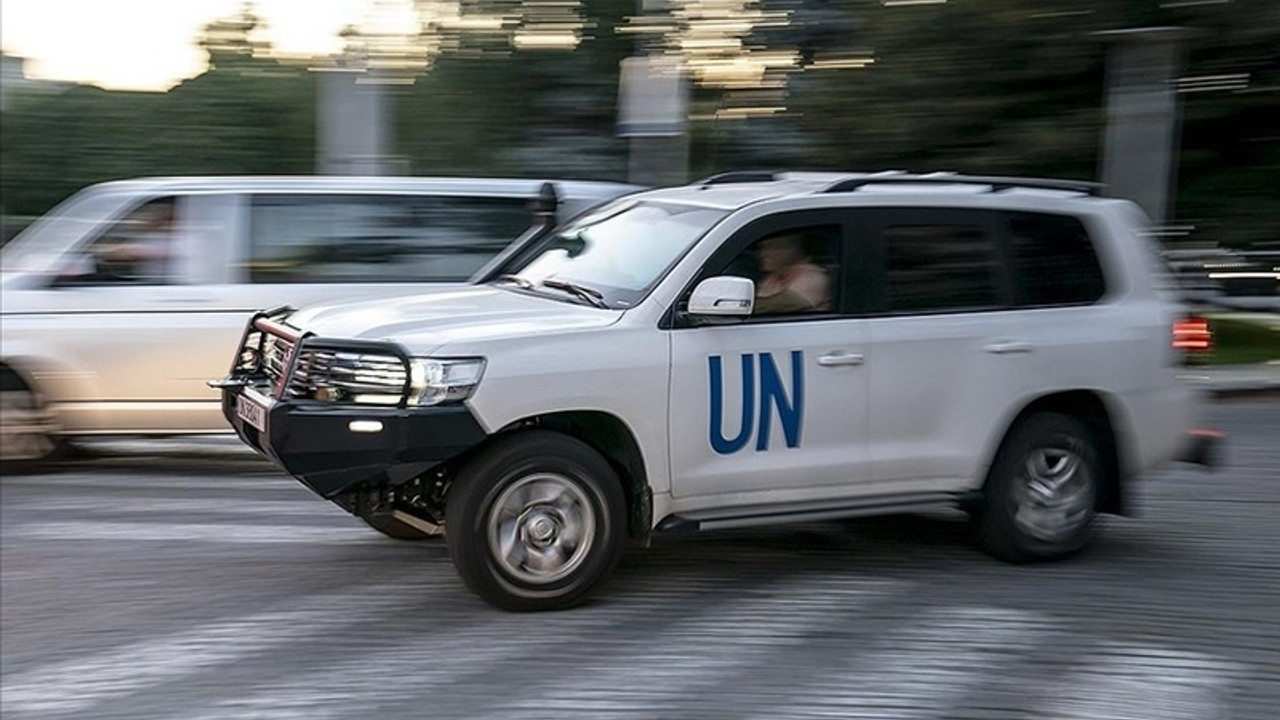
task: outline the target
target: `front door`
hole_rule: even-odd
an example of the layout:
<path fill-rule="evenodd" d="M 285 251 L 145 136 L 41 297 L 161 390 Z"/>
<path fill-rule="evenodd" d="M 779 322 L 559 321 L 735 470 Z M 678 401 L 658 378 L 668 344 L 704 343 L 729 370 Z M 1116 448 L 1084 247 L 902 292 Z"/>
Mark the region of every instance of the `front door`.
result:
<path fill-rule="evenodd" d="M 845 297 L 845 224 L 837 211 L 807 211 L 776 216 L 748 226 L 725 244 L 725 251 L 712 259 L 701 276 L 738 275 L 752 278 L 758 290 L 754 315 L 726 324 L 677 327 L 671 331 L 672 371 L 669 424 L 674 497 L 689 501 L 685 507 L 780 502 L 832 494 L 831 486 L 846 485 L 851 488 L 864 474 L 867 381 L 862 365 L 866 352 L 866 320 L 848 314 L 851 298 Z"/>

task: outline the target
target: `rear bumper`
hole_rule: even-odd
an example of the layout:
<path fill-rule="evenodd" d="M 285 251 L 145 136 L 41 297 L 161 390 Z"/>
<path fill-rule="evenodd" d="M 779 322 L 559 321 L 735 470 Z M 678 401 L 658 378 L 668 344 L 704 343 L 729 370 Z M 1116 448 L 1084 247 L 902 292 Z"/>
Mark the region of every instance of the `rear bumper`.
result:
<path fill-rule="evenodd" d="M 247 391 L 243 387 L 223 387 L 223 413 L 241 439 L 321 496 L 330 499 L 361 484 L 405 481 L 479 444 L 487 435 L 466 406 L 454 405 L 414 408 L 388 408 L 291 401 L 273 401 L 250 391 L 252 399 L 266 407 L 261 431 L 241 418 L 237 410 L 237 398 Z"/>

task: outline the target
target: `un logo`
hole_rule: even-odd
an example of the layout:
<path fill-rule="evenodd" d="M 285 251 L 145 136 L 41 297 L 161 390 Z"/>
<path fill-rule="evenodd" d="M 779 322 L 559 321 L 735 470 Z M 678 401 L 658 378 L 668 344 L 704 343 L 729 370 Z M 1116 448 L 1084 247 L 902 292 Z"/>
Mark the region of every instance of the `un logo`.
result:
<path fill-rule="evenodd" d="M 741 451 L 755 435 L 755 451 L 768 451 L 770 442 L 771 422 L 776 410 L 788 449 L 799 447 L 801 440 L 804 396 L 803 353 L 797 350 L 790 352 L 791 392 L 789 396 L 772 353 L 744 354 L 740 356 L 741 402 L 741 417 L 737 433 L 731 438 L 724 436 L 724 371 L 722 357 L 717 355 L 708 357 L 709 373 L 710 403 L 709 443 L 716 453 L 726 455 Z"/>

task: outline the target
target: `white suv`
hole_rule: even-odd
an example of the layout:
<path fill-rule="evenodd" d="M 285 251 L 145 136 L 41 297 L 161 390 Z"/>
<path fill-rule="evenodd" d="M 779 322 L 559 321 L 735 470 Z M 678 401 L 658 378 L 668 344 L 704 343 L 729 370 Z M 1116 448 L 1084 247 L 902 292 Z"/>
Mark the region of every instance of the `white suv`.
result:
<path fill-rule="evenodd" d="M 722 528 L 956 507 L 971 511 L 982 544 L 998 557 L 1017 562 L 1064 557 L 1086 545 L 1096 513 L 1124 513 L 1127 483 L 1159 463 L 1190 456 L 1196 393 L 1179 378 L 1181 358 L 1171 335 L 1183 309 L 1168 290 L 1141 211 L 1128 201 L 1100 198 L 1088 183 L 949 175 L 747 173 L 628 196 L 580 217 L 492 270 L 484 284 L 444 295 L 263 313 L 250 323 L 224 387 L 224 411 L 242 438 L 313 489 L 389 534 L 406 537 L 444 531 L 456 567 L 470 588 L 497 607 L 523 610 L 565 607 L 580 602 L 611 571 L 625 545 L 666 530 Z"/>

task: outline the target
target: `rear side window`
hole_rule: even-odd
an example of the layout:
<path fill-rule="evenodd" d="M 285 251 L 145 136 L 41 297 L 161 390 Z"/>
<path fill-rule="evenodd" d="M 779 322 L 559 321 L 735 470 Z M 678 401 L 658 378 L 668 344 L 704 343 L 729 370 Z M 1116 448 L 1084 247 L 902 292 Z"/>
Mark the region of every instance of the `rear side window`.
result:
<path fill-rule="evenodd" d="M 260 195 L 253 198 L 250 219 L 250 280 L 259 283 L 464 281 L 529 227 L 532 220 L 524 198 L 496 198 L 396 195 Z"/>
<path fill-rule="evenodd" d="M 991 308 L 1001 305 L 1000 256 L 996 240 L 985 226 L 958 224 L 889 225 L 883 229 L 881 240 L 887 263 L 887 304 L 889 312 L 950 312 Z"/>
<path fill-rule="evenodd" d="M 1042 213 L 1016 212 L 1008 214 L 1009 245 L 1018 304 L 1025 306 L 1047 306 L 1089 304 L 1101 298 L 1105 291 L 1104 276 L 1093 245 L 1083 224 L 1076 217 Z"/>

